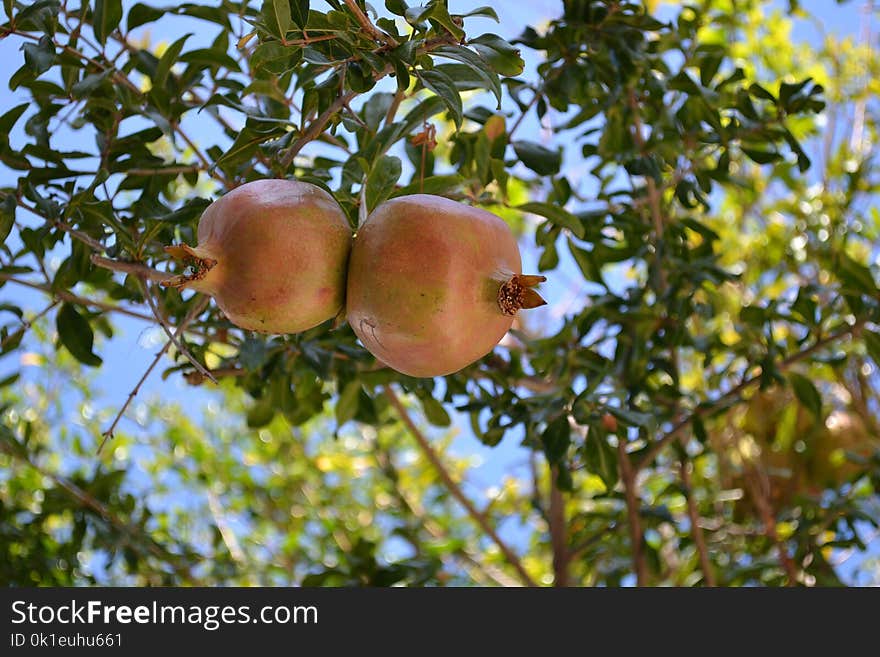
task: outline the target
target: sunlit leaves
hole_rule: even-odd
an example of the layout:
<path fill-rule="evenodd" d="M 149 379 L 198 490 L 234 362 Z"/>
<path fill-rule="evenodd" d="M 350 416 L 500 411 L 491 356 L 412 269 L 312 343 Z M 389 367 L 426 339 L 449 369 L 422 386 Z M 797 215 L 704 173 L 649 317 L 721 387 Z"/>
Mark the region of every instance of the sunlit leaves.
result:
<path fill-rule="evenodd" d="M 520 75 L 524 68 L 524 62 L 520 55 L 519 50 L 497 35 L 491 34 L 485 34 L 470 40 L 469 43 L 489 64 L 497 73 L 508 76 Z"/>

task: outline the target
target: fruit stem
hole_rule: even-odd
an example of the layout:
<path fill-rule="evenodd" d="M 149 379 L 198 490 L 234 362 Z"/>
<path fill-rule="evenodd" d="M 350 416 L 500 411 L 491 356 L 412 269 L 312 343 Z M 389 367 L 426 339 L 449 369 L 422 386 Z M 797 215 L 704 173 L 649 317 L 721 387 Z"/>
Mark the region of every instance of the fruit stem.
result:
<path fill-rule="evenodd" d="M 538 275 L 529 275 L 515 274 L 500 286 L 497 299 L 499 307 L 505 315 L 515 315 L 519 310 L 534 308 L 548 303 L 532 288 L 545 281 L 546 277 Z"/>
<path fill-rule="evenodd" d="M 182 261 L 189 271 L 185 273 L 160 281 L 160 285 L 174 287 L 180 289 L 196 281 L 203 279 L 210 270 L 217 265 L 217 259 L 207 257 L 205 250 L 198 247 L 194 248 L 184 244 L 179 245 L 166 246 L 165 251 L 175 258 Z"/>

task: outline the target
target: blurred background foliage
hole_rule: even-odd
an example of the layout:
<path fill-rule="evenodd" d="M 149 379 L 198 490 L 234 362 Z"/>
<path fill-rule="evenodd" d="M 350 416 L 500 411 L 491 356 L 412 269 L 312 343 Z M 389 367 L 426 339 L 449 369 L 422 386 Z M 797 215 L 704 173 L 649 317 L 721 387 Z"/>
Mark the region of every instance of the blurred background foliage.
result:
<path fill-rule="evenodd" d="M 420 6 L 335 0 L 217 1 L 166 6 L 112 0 L 4 2 L 3 38 L 19 58 L 5 75 L 15 98 L 0 108 L 0 352 L 0 582 L 19 585 L 167 584 L 362 585 L 879 585 L 878 290 L 878 9 L 872 1 L 827 3 L 707 0 L 679 5 L 588 0 L 553 3 L 545 22 L 526 26 L 515 3 L 493 8 L 431 0 Z M 262 336 L 235 329 L 211 303 L 154 285 L 157 270 L 172 270 L 162 245 L 193 239 L 200 214 L 212 199 L 246 180 L 275 176 L 305 179 L 330 189 L 357 227 L 359 214 L 391 196 L 423 191 L 486 207 L 505 218 L 520 237 L 525 266 L 546 273 L 549 305 L 522 317 L 494 353 L 457 374 L 434 380 L 411 379 L 377 365 L 346 326 L 324 325 L 300 335 Z M 139 343 L 159 353 L 146 373 L 107 353 L 123 333 L 160 325 L 179 333 L 187 355 L 152 328 Z M 831 8 L 852 18 L 852 34 L 826 33 L 821 16 Z M 475 483 L 475 468 L 496 455 L 511 466 L 494 468 L 491 486 Z M 144 398 L 139 388 L 156 363 L 163 369 L 158 393 Z M 515 39 L 485 32 L 497 18 Z M 207 383 L 190 359 L 209 369 L 220 384 Z M 112 398 L 95 383 L 109 369 Z"/>

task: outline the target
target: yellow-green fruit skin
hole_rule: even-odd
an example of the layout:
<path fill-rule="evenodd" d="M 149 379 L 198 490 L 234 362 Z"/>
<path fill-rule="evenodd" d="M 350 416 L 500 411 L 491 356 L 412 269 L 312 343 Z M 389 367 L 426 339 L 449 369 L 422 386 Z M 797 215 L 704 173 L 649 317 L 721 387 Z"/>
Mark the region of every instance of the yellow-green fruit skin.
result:
<path fill-rule="evenodd" d="M 211 204 L 202 215 L 198 228 L 198 247 L 194 250 L 200 257 L 215 259 L 217 263 L 202 279 L 189 282 L 189 287 L 211 295 L 230 321 L 241 328 L 267 333 L 296 333 L 312 328 L 337 315 L 343 308 L 347 263 L 351 246 L 352 232 L 342 209 L 329 193 L 312 184 L 282 179 L 267 179 L 247 183 L 236 188 Z"/>
<path fill-rule="evenodd" d="M 354 240 L 349 266 L 346 304 L 348 321 L 363 344 L 376 358 L 397 371 L 415 377 L 441 376 L 458 371 L 487 354 L 511 327 L 513 317 L 501 312 L 497 300 L 500 284 L 521 271 L 520 253 L 514 236 L 504 221 L 492 213 L 437 196 L 417 194 L 395 198 L 379 205 L 360 228 Z"/>

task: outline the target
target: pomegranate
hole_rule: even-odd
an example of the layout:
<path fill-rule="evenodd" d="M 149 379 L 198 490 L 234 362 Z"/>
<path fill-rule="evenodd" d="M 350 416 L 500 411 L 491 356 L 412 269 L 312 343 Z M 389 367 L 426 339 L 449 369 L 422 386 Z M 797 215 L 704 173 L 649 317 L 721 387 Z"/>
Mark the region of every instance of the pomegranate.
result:
<path fill-rule="evenodd" d="M 456 372 L 487 354 L 509 330 L 518 309 L 540 306 L 546 302 L 531 288 L 546 279 L 542 276 L 522 276 L 518 245 L 506 222 L 492 213 L 438 196 L 419 194 L 395 198 L 376 207 L 355 235 L 348 271 L 347 298 L 347 319 L 363 344 L 375 357 L 398 372 L 417 377 L 439 376 Z"/>
<path fill-rule="evenodd" d="M 343 307 L 347 261 L 351 244 L 351 230 L 342 209 L 329 193 L 312 184 L 282 179 L 265 179 L 241 185 L 215 201 L 204 211 L 198 226 L 198 246 L 178 245 L 165 248 L 168 252 L 189 266 L 188 272 L 162 283 L 179 288 L 187 287 L 212 296 L 231 322 L 242 328 L 265 333 L 295 333 L 309 329 L 337 315 Z"/>

